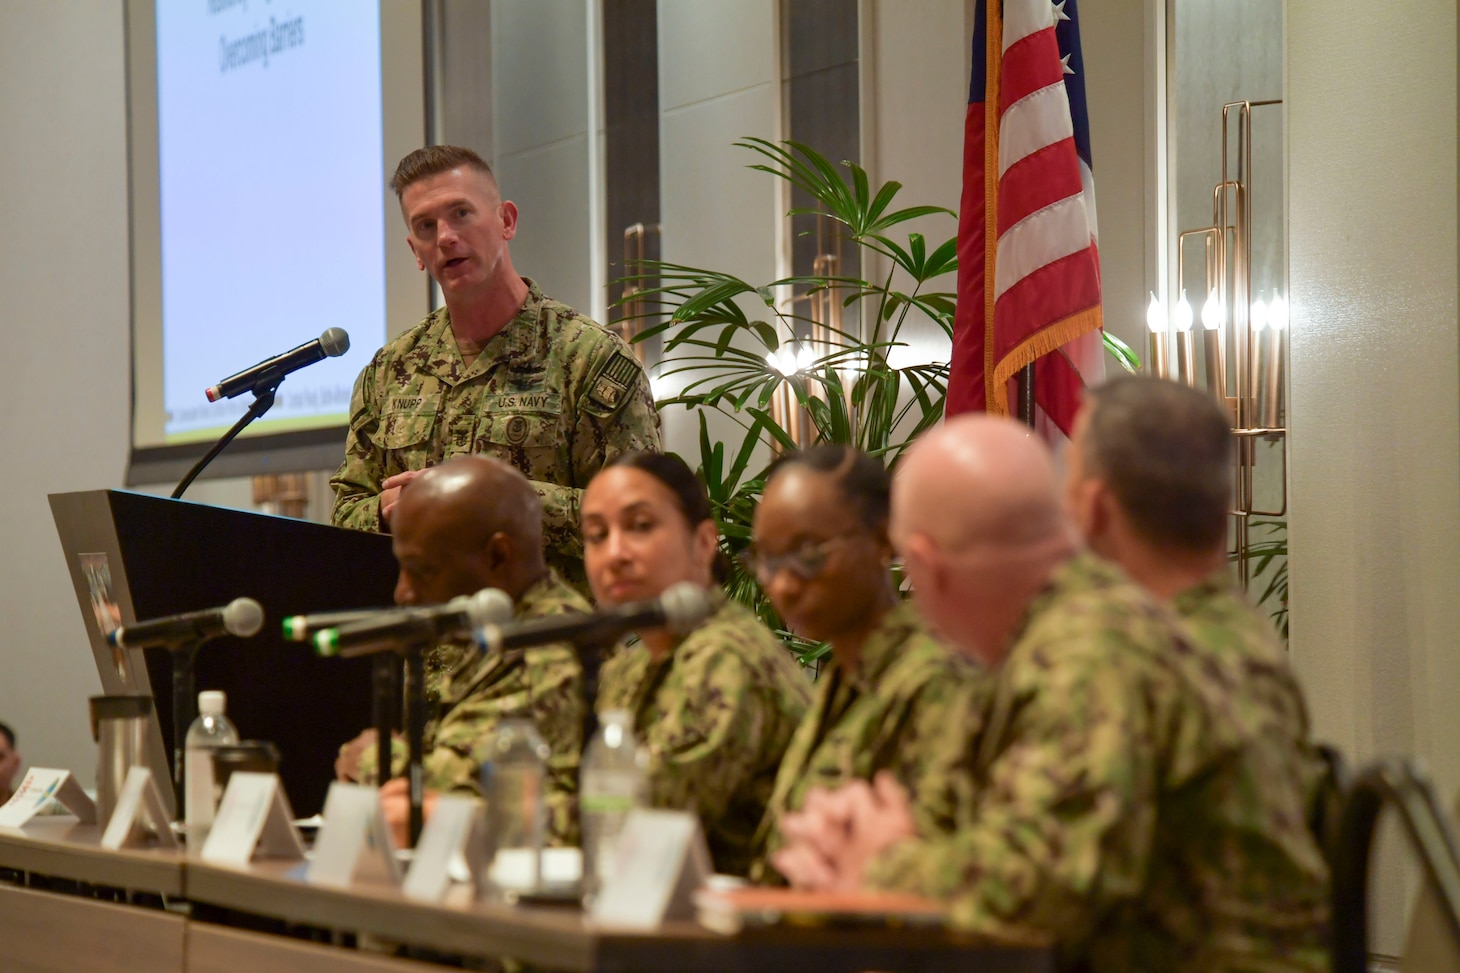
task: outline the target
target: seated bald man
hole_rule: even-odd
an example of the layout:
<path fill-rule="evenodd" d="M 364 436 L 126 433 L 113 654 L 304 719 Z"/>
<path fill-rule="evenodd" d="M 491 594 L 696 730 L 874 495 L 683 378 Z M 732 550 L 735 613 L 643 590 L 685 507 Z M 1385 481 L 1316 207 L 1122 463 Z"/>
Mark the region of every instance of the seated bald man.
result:
<path fill-rule="evenodd" d="M 395 596 L 400 605 L 438 604 L 491 586 L 512 597 L 517 620 L 592 610 L 587 601 L 546 566 L 543 551 L 541 502 L 526 476 L 502 462 L 480 456 L 463 456 L 423 472 L 403 490 L 392 517 L 394 551 L 400 570 Z M 438 791 L 480 793 L 479 772 L 487 743 L 501 719 L 531 718 L 551 749 L 549 766 L 549 837 L 556 843 L 577 844 L 575 804 L 585 702 L 581 668 L 572 647 L 560 644 L 484 656 L 469 648 L 450 654 L 438 676 L 437 714 L 426 728 L 424 760 L 427 814 Z M 343 749 L 335 770 L 342 779 L 372 781 L 376 778 L 374 734 L 369 730 Z M 386 814 L 398 840 L 404 844 L 409 805 L 407 780 L 397 777 L 382 788 Z M 397 740 L 394 759 L 403 766 L 406 750 Z"/>
<path fill-rule="evenodd" d="M 1308 836 L 1297 782 L 1271 778 L 1271 746 L 1238 717 L 1237 687 L 1195 649 L 1175 618 L 1113 565 L 1078 551 L 1046 448 L 1011 420 L 961 416 L 928 435 L 909 452 L 894 483 L 891 531 L 927 619 L 958 647 L 994 668 L 995 685 L 971 773 L 977 792 L 967 820 L 951 835 L 917 835 L 906 797 L 889 777 L 824 795 L 783 825 L 791 844 L 776 857 L 779 869 L 798 885 L 855 887 L 864 884 L 945 899 L 957 926 L 1009 939 L 1053 939 L 1063 968 L 1089 970 L 1297 971 L 1323 969 L 1322 930 L 1326 913 L 1322 861 Z"/>

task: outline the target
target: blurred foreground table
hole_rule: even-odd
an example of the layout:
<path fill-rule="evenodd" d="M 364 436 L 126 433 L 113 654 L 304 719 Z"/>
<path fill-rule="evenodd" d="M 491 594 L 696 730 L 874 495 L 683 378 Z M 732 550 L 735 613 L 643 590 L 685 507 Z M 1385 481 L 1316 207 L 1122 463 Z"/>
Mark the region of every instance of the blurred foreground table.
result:
<path fill-rule="evenodd" d="M 0 942 L 26 944 L 20 962 L 6 970 L 182 970 L 211 973 L 237 969 L 306 970 L 333 973 L 381 973 L 431 970 L 431 965 L 343 947 L 359 943 L 477 959 L 509 957 L 539 967 L 587 973 L 847 973 L 870 970 L 916 973 L 1049 973 L 1054 967 L 1052 950 L 999 946 L 941 928 L 815 925 L 748 928 L 728 937 L 690 922 L 671 922 L 651 932 L 590 927 L 576 907 L 515 907 L 473 901 L 467 888 L 458 886 L 443 904 L 418 903 L 385 884 L 357 884 L 343 890 L 305 884 L 302 863 L 262 862 L 240 869 L 209 865 L 197 859 L 160 851 L 102 851 L 95 830 L 61 818 L 0 836 Z"/>

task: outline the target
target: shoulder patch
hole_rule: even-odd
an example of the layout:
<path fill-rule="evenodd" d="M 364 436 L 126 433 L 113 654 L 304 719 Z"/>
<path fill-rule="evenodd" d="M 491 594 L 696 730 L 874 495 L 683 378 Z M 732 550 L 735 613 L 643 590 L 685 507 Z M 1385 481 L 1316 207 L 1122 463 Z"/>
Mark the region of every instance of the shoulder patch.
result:
<path fill-rule="evenodd" d="M 589 393 L 590 404 L 606 414 L 616 411 L 626 400 L 637 379 L 641 369 L 636 359 L 629 352 L 617 351 L 602 369 L 594 381 Z"/>

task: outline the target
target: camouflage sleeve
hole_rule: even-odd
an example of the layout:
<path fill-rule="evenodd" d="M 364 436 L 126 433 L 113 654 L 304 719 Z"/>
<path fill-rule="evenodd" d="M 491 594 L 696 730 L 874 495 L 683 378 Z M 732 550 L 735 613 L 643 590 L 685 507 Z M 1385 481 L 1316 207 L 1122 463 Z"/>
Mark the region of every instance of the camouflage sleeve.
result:
<path fill-rule="evenodd" d="M 1155 726 L 1150 703 L 1106 652 L 1102 664 L 1089 652 L 1067 652 L 1062 646 L 1059 665 L 1036 666 L 1039 686 L 1004 686 L 1015 709 L 1008 730 L 1012 743 L 998 756 L 977 799 L 971 824 L 953 834 L 896 845 L 872 863 L 866 878 L 873 886 L 912 892 L 951 903 L 953 920 L 962 928 L 992 935 L 1012 936 L 1031 928 L 1062 930 L 1061 935 L 1078 940 L 1089 932 L 1093 902 L 1112 902 L 1138 893 L 1151 855 L 1156 782 Z"/>
<path fill-rule="evenodd" d="M 705 822 L 723 819 L 734 794 L 755 771 L 771 721 L 762 695 L 756 691 L 750 670 L 734 652 L 712 645 L 691 653 L 681 645 L 676 680 L 680 690 L 672 695 L 661 692 L 658 699 L 667 703 L 647 734 L 649 792 L 653 806 L 694 811 Z"/>
<path fill-rule="evenodd" d="M 588 369 L 589 380 L 579 394 L 572 446 L 573 479 L 577 488 L 539 482 L 533 483 L 543 503 L 545 544 L 572 557 L 582 557 L 582 545 L 579 533 L 579 506 L 583 489 L 598 471 L 618 455 L 639 451 L 662 451 L 660 421 L 644 369 L 622 342 L 603 343 L 609 351 L 606 362 Z"/>
<path fill-rule="evenodd" d="M 582 671 L 571 650 L 558 645 L 528 651 L 520 680 L 515 680 L 517 692 L 469 697 L 453 705 L 436 728 L 434 744 L 425 761 L 425 779 L 427 788 L 480 794 L 480 766 L 486 758 L 490 737 L 501 719 L 525 716 L 532 719 L 549 748 L 547 799 L 551 834 L 560 841 L 577 843 L 575 806 L 584 711 Z"/>
<path fill-rule="evenodd" d="M 376 373 L 381 359 L 378 353 L 357 378 L 352 395 L 350 421 L 346 437 L 344 461 L 329 482 L 336 495 L 331 520 L 335 526 L 374 531 L 380 530 L 380 502 L 381 484 L 384 479 L 384 455 L 374 439 L 379 420 L 376 390 Z"/>
<path fill-rule="evenodd" d="M 929 680 L 909 704 L 911 717 L 907 731 L 899 737 L 900 751 L 895 767 L 896 776 L 912 799 L 914 816 L 921 834 L 930 835 L 950 833 L 970 817 L 973 799 L 972 776 L 974 754 L 981 737 L 984 702 L 988 691 L 987 677 L 981 674 L 963 680 L 955 677 Z"/>
<path fill-rule="evenodd" d="M 359 783 L 370 785 L 378 784 L 378 749 L 373 746 L 365 749 L 360 755 L 357 766 L 356 777 Z M 399 738 L 392 738 L 391 754 L 391 777 L 401 776 L 405 771 L 409 756 L 406 742 Z"/>

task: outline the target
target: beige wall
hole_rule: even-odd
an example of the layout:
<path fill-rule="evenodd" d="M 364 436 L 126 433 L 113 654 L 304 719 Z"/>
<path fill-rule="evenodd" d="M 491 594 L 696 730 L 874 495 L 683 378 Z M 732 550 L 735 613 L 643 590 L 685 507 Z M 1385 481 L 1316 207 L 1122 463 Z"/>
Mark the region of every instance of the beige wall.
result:
<path fill-rule="evenodd" d="M 129 443 L 128 225 L 122 4 L 0 0 L 0 187 L 0 322 L 7 370 L 0 388 L 0 454 L 5 457 L 8 484 L 0 515 L 0 719 L 14 725 L 27 763 L 73 768 L 89 783 L 96 758 L 89 738 L 86 697 L 101 690 L 46 500 L 49 493 L 120 485 Z"/>
<path fill-rule="evenodd" d="M 658 3 L 660 159 L 662 258 L 666 261 L 725 271 L 758 286 L 778 278 L 780 214 L 786 209 L 774 177 L 745 168 L 756 157 L 732 144 L 746 135 L 775 140 L 781 132 L 778 7 L 775 0 L 680 0 Z M 672 406 L 662 413 L 666 449 L 680 453 L 693 468 L 700 457 L 698 414 Z M 705 410 L 712 441 L 728 441 L 732 450 L 743 438 L 739 425 L 713 410 Z M 662 386 L 672 395 L 700 374 L 669 377 Z M 765 306 L 748 300 L 744 308 L 753 318 L 768 319 Z"/>
<path fill-rule="evenodd" d="M 1155 98 L 1157 10 L 1151 0 L 1105 0 L 1080 6 L 1082 50 L 1086 67 L 1086 89 L 1091 129 L 1091 149 L 1097 201 L 1104 322 L 1106 329 L 1131 345 L 1144 362 L 1146 292 L 1160 289 L 1156 230 L 1159 212 L 1155 126 L 1157 120 Z M 1107 357 L 1107 375 L 1118 367 Z"/>
<path fill-rule="evenodd" d="M 583 0 L 493 0 L 491 7 L 491 39 L 492 167 L 523 215 L 512 248 L 514 265 L 541 285 L 548 295 L 602 318 L 604 300 L 592 287 L 593 232 L 591 215 L 602 200 L 590 198 L 591 168 L 588 38 L 591 27 Z"/>
<path fill-rule="evenodd" d="M 1309 695 L 1316 731 L 1361 760 L 1383 753 L 1417 754 L 1425 760 L 1446 796 L 1460 786 L 1460 431 L 1460 357 L 1457 353 L 1456 9 L 1444 2 L 1375 4 L 1362 0 L 1288 0 L 1287 54 L 1290 281 L 1292 290 L 1291 449 L 1291 624 L 1293 656 Z M 1376 948 L 1397 952 L 1399 913 L 1394 883 L 1396 853 L 1384 853 Z"/>

